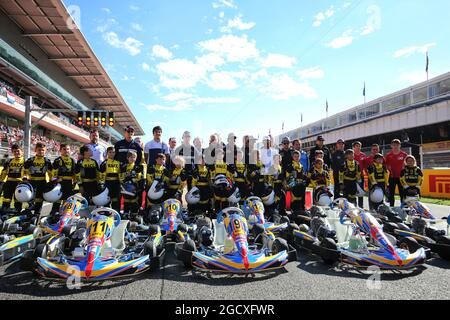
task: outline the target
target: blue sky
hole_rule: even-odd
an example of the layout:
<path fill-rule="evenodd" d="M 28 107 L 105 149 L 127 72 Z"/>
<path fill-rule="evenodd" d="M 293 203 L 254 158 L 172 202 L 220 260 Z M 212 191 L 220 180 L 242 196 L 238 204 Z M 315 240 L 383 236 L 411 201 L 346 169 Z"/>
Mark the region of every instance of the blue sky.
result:
<path fill-rule="evenodd" d="M 262 137 L 270 131 L 274 135 L 282 133 L 282 122 L 286 131 L 299 127 L 302 112 L 305 125 L 325 117 L 325 101 L 328 100 L 331 115 L 363 103 L 362 89 L 365 80 L 368 100 L 399 90 L 426 79 L 425 68 L 425 52 L 430 51 L 430 78 L 450 71 L 450 22 L 448 16 L 450 1 L 362 0 L 335 1 L 321 0 L 281 0 L 273 1 L 251 0 L 134 0 L 130 1 L 82 0 L 63 0 L 70 11 L 79 12 L 78 23 L 92 47 L 146 132 L 149 141 L 153 125 L 163 125 L 165 139 L 174 136 L 181 140 L 182 131 L 187 130 L 207 141 L 210 133 L 217 132 L 224 136 L 233 131 L 240 139 L 244 133 Z"/>

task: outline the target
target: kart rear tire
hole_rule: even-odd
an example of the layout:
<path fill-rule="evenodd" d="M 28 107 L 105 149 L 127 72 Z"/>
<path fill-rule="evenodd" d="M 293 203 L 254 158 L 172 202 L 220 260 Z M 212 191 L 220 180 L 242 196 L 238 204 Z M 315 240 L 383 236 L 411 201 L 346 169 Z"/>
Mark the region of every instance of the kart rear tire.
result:
<path fill-rule="evenodd" d="M 192 239 L 188 239 L 188 240 L 184 242 L 182 248 L 184 250 L 181 250 L 179 255 L 181 260 L 186 268 L 192 268 L 192 253 L 197 251 L 195 243 Z"/>
<path fill-rule="evenodd" d="M 336 242 L 333 239 L 329 238 L 323 238 L 321 242 L 321 246 L 326 249 L 337 251 L 338 249 Z M 325 256 L 325 255 L 320 256 L 325 264 L 330 266 L 336 263 L 338 260 L 335 258 L 330 257 L 330 255 Z"/>
<path fill-rule="evenodd" d="M 33 250 L 29 250 L 25 252 L 24 253 L 19 262 L 19 268 L 23 271 L 33 271 L 35 267 L 35 260 L 33 256 L 34 253 Z"/>
<path fill-rule="evenodd" d="M 271 249 L 273 255 L 275 255 L 283 251 L 289 252 L 289 248 L 288 244 L 286 240 L 281 238 L 277 238 L 273 241 Z"/>
<path fill-rule="evenodd" d="M 210 218 L 206 217 L 201 217 L 203 218 L 198 218 L 196 221 L 197 229 L 200 230 L 203 226 L 207 226 L 208 228 L 212 229 L 212 222 Z"/>
<path fill-rule="evenodd" d="M 420 245 L 414 238 L 410 237 L 406 237 L 401 239 L 398 241 L 398 246 L 399 248 L 408 250 L 410 253 L 414 253 L 415 252 L 422 247 Z"/>
<path fill-rule="evenodd" d="M 157 225 L 150 225 L 148 231 L 150 236 L 154 236 L 160 233 L 161 231 L 159 226 Z"/>
<path fill-rule="evenodd" d="M 150 258 L 153 258 L 157 256 L 158 254 L 158 249 L 156 245 L 153 240 L 148 240 L 144 245 L 144 254 L 149 255 Z"/>
<path fill-rule="evenodd" d="M 441 244 L 450 245 L 450 237 L 448 236 L 441 236 L 437 239 L 437 243 Z"/>
<path fill-rule="evenodd" d="M 281 216 L 280 220 L 280 224 L 287 223 L 289 225 L 291 222 L 289 218 L 290 217 L 285 216 Z"/>

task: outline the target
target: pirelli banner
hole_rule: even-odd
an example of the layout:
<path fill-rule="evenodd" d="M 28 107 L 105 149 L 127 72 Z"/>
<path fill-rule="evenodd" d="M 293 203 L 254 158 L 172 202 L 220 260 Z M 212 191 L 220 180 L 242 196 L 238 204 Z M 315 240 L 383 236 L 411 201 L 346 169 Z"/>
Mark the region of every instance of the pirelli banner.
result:
<path fill-rule="evenodd" d="M 436 198 L 443 198 L 450 199 L 450 169 L 446 169 L 438 170 L 431 169 L 429 170 L 423 170 L 424 176 L 421 193 L 423 197 L 424 196 Z"/>

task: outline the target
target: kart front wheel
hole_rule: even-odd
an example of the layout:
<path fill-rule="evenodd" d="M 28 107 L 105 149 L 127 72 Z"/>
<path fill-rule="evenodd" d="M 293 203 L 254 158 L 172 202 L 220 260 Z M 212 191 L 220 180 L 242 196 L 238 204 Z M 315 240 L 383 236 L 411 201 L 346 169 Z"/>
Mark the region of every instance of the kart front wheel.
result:
<path fill-rule="evenodd" d="M 158 248 L 154 241 L 152 240 L 148 240 L 144 245 L 144 254 L 145 254 L 149 255 L 150 258 L 153 258 L 157 256 L 158 254 Z"/>
<path fill-rule="evenodd" d="M 180 259 L 183 263 L 186 268 L 192 268 L 192 256 L 193 252 L 196 252 L 196 247 L 195 242 L 191 239 L 189 239 L 183 243 L 182 249 L 179 254 Z"/>
<path fill-rule="evenodd" d="M 46 258 L 47 256 L 47 245 L 45 244 L 38 244 L 34 250 L 29 250 L 24 253 L 20 261 L 19 267 L 24 271 L 32 271 L 35 269 L 36 263 L 37 258 Z"/>
<path fill-rule="evenodd" d="M 323 261 L 326 265 L 332 265 L 338 261 L 337 257 L 335 253 L 338 249 L 336 243 L 333 239 L 329 238 L 324 238 L 321 242 L 321 246 L 325 249 L 323 253 L 322 252 L 321 257 Z"/>
<path fill-rule="evenodd" d="M 405 237 L 405 238 L 400 239 L 398 243 L 399 248 L 407 250 L 411 253 L 413 253 L 420 249 L 421 247 L 417 241 L 413 238 L 409 237 Z"/>

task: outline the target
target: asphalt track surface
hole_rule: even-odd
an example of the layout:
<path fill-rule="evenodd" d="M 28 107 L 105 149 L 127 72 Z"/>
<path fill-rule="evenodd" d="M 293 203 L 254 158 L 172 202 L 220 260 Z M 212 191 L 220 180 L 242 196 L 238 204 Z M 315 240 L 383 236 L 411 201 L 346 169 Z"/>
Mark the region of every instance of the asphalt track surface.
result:
<path fill-rule="evenodd" d="M 425 300 L 450 299 L 450 262 L 437 258 L 432 259 L 424 266 L 416 270 L 395 272 L 391 271 L 374 274 L 339 265 L 328 267 L 317 258 L 304 252 L 299 252 L 298 261 L 289 263 L 286 268 L 271 274 L 258 274 L 252 277 L 217 275 L 207 275 L 193 271 L 188 271 L 177 261 L 170 247 L 164 261 L 162 269 L 144 274 L 133 278 L 82 285 L 80 289 L 68 289 L 65 283 L 55 283 L 37 279 L 30 273 L 20 271 L 16 263 L 0 268 L 0 299 L 5 300 L 11 299 L 94 300 L 120 299 L 125 300 L 175 300 L 182 299 L 191 300 L 214 299 L 218 300 L 229 299 L 243 300 L 262 299 L 288 300 L 299 299 L 321 300 L 326 299 L 348 299 L 352 300 L 367 299 L 416 299 Z M 430 206 L 435 214 L 442 217 L 450 213 L 450 207 Z"/>

